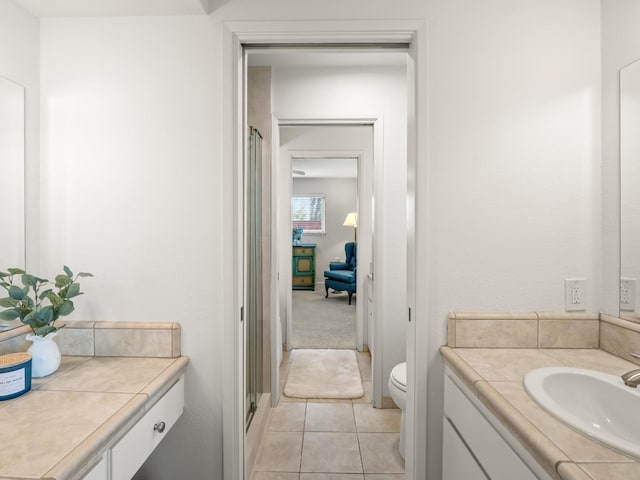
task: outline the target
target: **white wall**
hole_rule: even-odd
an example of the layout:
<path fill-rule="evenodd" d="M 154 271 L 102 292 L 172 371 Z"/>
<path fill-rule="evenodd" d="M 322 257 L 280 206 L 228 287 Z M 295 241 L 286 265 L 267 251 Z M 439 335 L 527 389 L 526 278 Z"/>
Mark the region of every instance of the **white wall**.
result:
<path fill-rule="evenodd" d="M 82 284 L 86 294 L 78 303 L 74 319 L 137 321 L 176 321 L 182 324 L 182 352 L 191 358 L 186 377 L 186 404 L 183 416 L 143 469 L 142 478 L 166 479 L 185 478 L 222 478 L 222 327 L 221 310 L 224 279 L 221 264 L 223 259 L 221 221 L 222 162 L 220 158 L 220 84 L 214 46 L 217 39 L 207 17 L 156 18 L 52 19 L 42 20 L 41 41 L 43 170 L 45 175 L 42 187 L 43 249 L 43 275 L 51 275 L 65 263 L 73 268 L 92 272 L 96 277 Z"/>
<path fill-rule="evenodd" d="M 600 254 L 600 71 L 599 0 L 526 0 L 517 2 L 491 0 L 479 3 L 465 0 L 434 0 L 429 2 L 429 152 L 427 205 L 419 205 L 419 223 L 428 227 L 428 274 L 423 276 L 428 285 L 426 292 L 430 338 L 422 339 L 428 346 L 427 360 L 429 372 L 427 418 L 429 449 L 427 463 L 429 478 L 438 478 L 441 466 L 442 362 L 437 348 L 446 341 L 446 316 L 449 311 L 564 311 L 563 279 L 575 276 L 588 279 L 587 309 L 598 312 L 601 273 Z"/>
<path fill-rule="evenodd" d="M 39 151 L 40 134 L 39 125 L 39 90 L 40 86 L 39 69 L 39 20 L 9 0 L 0 0 L 0 76 L 22 85 L 25 90 L 25 173 L 27 186 L 25 207 L 26 213 L 26 238 L 28 257 L 27 261 L 29 269 L 35 272 L 39 269 L 38 251 L 39 247 L 39 211 L 38 207 Z M 3 270 L 11 265 L 0 265 Z"/>
<path fill-rule="evenodd" d="M 347 213 L 356 211 L 357 205 L 357 179 L 335 178 L 297 178 L 293 177 L 293 194 L 316 194 L 320 193 L 325 195 L 325 234 L 303 234 L 303 243 L 316 243 L 316 273 L 315 277 L 316 287 L 324 291 L 324 271 L 329 269 L 329 264 L 335 257 L 339 257 L 340 261 L 344 261 L 345 257 L 344 247 L 345 243 L 354 241 L 353 227 L 344 227 L 343 223 Z"/>
<path fill-rule="evenodd" d="M 619 91 L 619 72 L 621 68 L 640 58 L 640 31 L 637 20 L 640 16 L 640 4 L 633 0 L 602 0 L 602 150 L 603 172 L 602 181 L 603 205 L 603 301 L 602 310 L 607 313 L 618 315 L 619 299 L 618 280 L 620 276 L 620 235 L 619 231 L 620 199 L 620 169 L 619 158 L 620 154 Z"/>

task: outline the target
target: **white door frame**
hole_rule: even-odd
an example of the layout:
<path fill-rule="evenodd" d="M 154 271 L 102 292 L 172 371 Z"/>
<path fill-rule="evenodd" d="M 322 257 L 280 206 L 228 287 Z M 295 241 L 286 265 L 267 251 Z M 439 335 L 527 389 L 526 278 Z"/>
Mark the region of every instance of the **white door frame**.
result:
<path fill-rule="evenodd" d="M 426 233 L 419 219 L 419 210 L 425 207 L 425 195 L 414 187 L 419 180 L 424 187 L 426 165 L 420 161 L 426 157 L 426 26 L 422 20 L 386 20 L 357 21 L 231 22 L 224 23 L 222 37 L 223 86 L 222 131 L 223 177 L 229 181 L 223 182 L 222 203 L 234 207 L 224 209 L 222 224 L 224 251 L 234 253 L 223 257 L 222 274 L 226 279 L 223 298 L 230 299 L 223 304 L 223 371 L 222 386 L 224 479 L 245 479 L 244 375 L 243 326 L 242 310 L 243 286 L 243 168 L 244 145 L 243 104 L 243 45 L 275 44 L 358 45 L 409 44 L 410 63 L 409 98 L 416 101 L 409 109 L 408 135 L 409 191 L 408 246 L 409 263 L 425 259 L 417 269 L 413 264 L 408 266 L 409 293 L 408 302 L 412 317 L 407 332 L 408 389 L 406 416 L 414 421 L 407 421 L 405 464 L 406 479 L 426 478 L 427 426 L 426 418 L 427 360 L 427 321 L 425 295 L 416 296 L 413 285 L 425 286 L 426 252 L 415 249 L 416 243 L 426 240 Z M 422 348 L 415 349 L 416 333 L 420 333 Z"/>
<path fill-rule="evenodd" d="M 362 200 L 371 200 L 374 188 L 374 170 L 373 165 L 376 158 L 381 158 L 382 152 L 382 117 L 366 116 L 361 117 L 358 115 L 341 118 L 335 117 L 320 118 L 309 115 L 303 119 L 297 119 L 289 116 L 282 120 L 278 120 L 279 126 L 322 126 L 326 125 L 337 126 L 359 125 L 370 126 L 372 130 L 373 144 L 371 150 L 371 158 L 365 158 L 363 150 L 336 150 L 332 149 L 303 151 L 299 150 L 289 150 L 282 163 L 278 158 L 279 166 L 285 173 L 280 175 L 279 181 L 292 178 L 290 174 L 292 158 L 304 156 L 306 158 L 349 158 L 356 159 L 358 163 L 357 194 L 358 202 L 358 211 L 362 210 L 364 214 L 360 213 L 358 229 L 360 238 L 370 237 L 372 232 L 372 224 L 367 219 L 371 217 L 371 207 L 362 204 Z M 285 340 L 287 351 L 292 348 L 290 335 L 292 331 L 292 266 L 289 260 L 286 268 L 280 272 L 284 279 L 280 284 L 285 290 L 287 296 L 286 311 L 286 333 Z M 372 250 L 358 248 L 358 269 L 356 282 L 358 292 L 365 292 L 364 288 L 367 274 L 371 265 L 376 265 Z M 361 301 L 355 301 L 356 315 L 356 347 L 357 351 L 363 351 L 367 330 L 364 313 L 364 293 L 361 293 Z M 280 222 L 278 235 L 282 242 L 288 242 L 288 234 L 291 223 L 290 213 Z M 291 183 L 281 183 L 274 192 L 279 192 L 283 198 L 291 198 Z M 382 180 L 382 171 L 378 180 L 380 187 Z M 286 211 L 282 205 L 278 215 Z M 380 151 L 376 151 L 375 146 L 380 146 Z M 380 389 L 380 403 L 383 393 Z M 284 254 L 285 249 L 278 249 Z"/>

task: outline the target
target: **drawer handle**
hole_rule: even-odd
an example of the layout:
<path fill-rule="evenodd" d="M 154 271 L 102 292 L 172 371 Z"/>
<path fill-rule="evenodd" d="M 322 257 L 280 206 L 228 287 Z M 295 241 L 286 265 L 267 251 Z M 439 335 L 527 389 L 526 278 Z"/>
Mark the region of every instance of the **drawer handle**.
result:
<path fill-rule="evenodd" d="M 154 431 L 156 431 L 159 433 L 163 433 L 166 427 L 165 422 L 162 421 L 157 423 L 154 426 Z"/>

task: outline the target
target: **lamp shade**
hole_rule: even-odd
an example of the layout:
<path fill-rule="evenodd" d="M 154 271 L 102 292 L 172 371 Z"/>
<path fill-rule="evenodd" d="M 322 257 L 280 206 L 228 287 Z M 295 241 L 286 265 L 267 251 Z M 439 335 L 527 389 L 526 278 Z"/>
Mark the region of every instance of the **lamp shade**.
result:
<path fill-rule="evenodd" d="M 357 216 L 358 216 L 357 212 L 351 212 L 349 213 L 348 213 L 344 221 L 343 226 L 346 226 L 357 227 Z"/>

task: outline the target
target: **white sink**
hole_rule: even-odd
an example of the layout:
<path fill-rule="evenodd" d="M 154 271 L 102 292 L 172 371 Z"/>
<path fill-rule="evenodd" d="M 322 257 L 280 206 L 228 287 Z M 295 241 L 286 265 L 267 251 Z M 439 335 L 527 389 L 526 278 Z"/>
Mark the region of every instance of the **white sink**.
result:
<path fill-rule="evenodd" d="M 546 367 L 532 370 L 524 376 L 524 389 L 539 405 L 558 419 L 580 432 L 608 446 L 630 455 L 640 458 L 640 393 L 637 389 L 626 386 L 620 377 L 595 371 L 566 367 Z"/>

